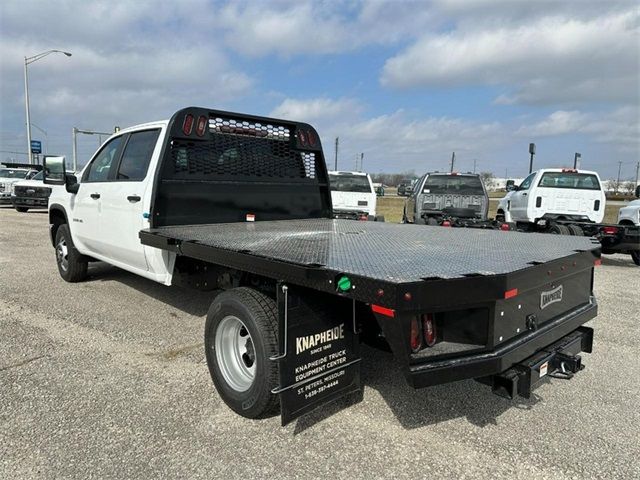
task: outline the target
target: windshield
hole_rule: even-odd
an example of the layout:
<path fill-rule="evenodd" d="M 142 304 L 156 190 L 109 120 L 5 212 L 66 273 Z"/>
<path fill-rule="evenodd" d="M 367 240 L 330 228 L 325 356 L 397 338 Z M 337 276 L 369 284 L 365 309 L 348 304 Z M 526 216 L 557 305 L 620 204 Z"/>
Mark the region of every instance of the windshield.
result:
<path fill-rule="evenodd" d="M 7 178 L 22 179 L 26 178 L 27 172 L 26 170 L 9 169 L 3 168 L 4 169 L 0 169 L 0 178 Z"/>
<path fill-rule="evenodd" d="M 363 175 L 333 174 L 329 174 L 330 185 L 331 191 L 350 192 L 360 192 L 371 193 L 372 189 L 367 176 Z"/>
<path fill-rule="evenodd" d="M 423 189 L 425 193 L 440 194 L 444 193 L 453 194 L 474 194 L 485 195 L 480 178 L 476 176 L 437 175 L 428 175 Z"/>
<path fill-rule="evenodd" d="M 573 172 L 547 172 L 542 175 L 538 187 L 555 188 L 578 189 L 593 190 L 600 190 L 600 185 L 596 175 Z"/>

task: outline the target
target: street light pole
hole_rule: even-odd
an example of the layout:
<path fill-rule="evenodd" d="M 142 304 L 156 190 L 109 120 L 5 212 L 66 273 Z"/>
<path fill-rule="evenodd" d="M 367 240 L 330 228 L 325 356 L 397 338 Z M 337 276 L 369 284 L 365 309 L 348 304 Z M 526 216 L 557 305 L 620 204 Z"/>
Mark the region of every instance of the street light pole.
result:
<path fill-rule="evenodd" d="M 68 57 L 72 56 L 71 53 L 55 49 L 53 50 L 49 50 L 30 57 L 24 57 L 24 75 L 25 97 L 26 122 L 27 134 L 27 156 L 29 165 L 33 163 L 33 156 L 31 150 L 31 133 L 30 110 L 29 103 L 28 80 L 28 76 L 27 67 L 29 64 L 39 60 L 53 53 L 61 53 Z"/>
<path fill-rule="evenodd" d="M 24 57 L 24 77 L 25 99 L 26 117 L 27 139 L 27 159 L 29 164 L 33 163 L 32 162 L 31 143 L 31 130 L 29 102 L 28 86 L 27 69 L 27 57 Z"/>

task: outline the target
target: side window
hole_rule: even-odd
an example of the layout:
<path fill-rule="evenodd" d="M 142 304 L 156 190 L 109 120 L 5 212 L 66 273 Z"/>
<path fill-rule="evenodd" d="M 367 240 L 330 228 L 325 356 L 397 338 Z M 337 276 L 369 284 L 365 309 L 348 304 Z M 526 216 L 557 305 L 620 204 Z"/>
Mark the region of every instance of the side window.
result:
<path fill-rule="evenodd" d="M 534 177 L 536 173 L 535 172 L 526 177 L 525 179 L 518 188 L 518 190 L 525 190 L 529 189 Z"/>
<path fill-rule="evenodd" d="M 138 181 L 143 180 L 146 176 L 150 160 L 156 144 L 159 133 L 158 129 L 138 132 L 131 134 L 126 144 L 119 167 L 116 180 L 127 180 Z"/>
<path fill-rule="evenodd" d="M 97 155 L 92 162 L 84 180 L 86 182 L 104 182 L 108 180 L 111 167 L 114 162 L 122 140 L 122 136 L 119 136 L 107 143 Z"/>

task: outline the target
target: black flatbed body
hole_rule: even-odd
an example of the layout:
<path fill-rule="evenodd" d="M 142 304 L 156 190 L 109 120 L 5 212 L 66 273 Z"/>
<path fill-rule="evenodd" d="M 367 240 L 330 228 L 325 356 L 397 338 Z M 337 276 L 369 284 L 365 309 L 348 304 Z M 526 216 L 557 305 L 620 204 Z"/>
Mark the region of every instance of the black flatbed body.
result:
<path fill-rule="evenodd" d="M 140 238 L 143 244 L 175 252 L 181 255 L 329 292 L 336 293 L 335 282 L 340 275 L 349 275 L 355 288 L 343 294 L 358 300 L 403 309 L 413 309 L 448 301 L 443 285 L 465 285 L 465 303 L 501 297 L 514 281 L 523 289 L 523 277 L 536 278 L 527 274 L 539 268 L 552 269 L 559 278 L 567 265 L 577 269 L 592 268 L 600 244 L 590 238 L 477 229 L 457 229 L 321 218 L 292 220 L 225 223 L 200 225 L 167 226 L 140 231 Z M 434 295 L 421 295 L 421 291 L 426 284 Z"/>

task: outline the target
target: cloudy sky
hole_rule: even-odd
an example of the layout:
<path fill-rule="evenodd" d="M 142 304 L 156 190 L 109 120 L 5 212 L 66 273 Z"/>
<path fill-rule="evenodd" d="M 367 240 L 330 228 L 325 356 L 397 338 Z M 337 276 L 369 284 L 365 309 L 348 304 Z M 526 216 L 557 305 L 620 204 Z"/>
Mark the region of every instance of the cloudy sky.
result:
<path fill-rule="evenodd" d="M 364 168 L 372 173 L 445 169 L 454 150 L 460 171 L 472 170 L 475 159 L 478 171 L 492 171 L 498 176 L 522 176 L 528 169 L 528 142 L 537 143 L 536 166 L 572 165 L 574 152 L 582 153 L 583 167 L 598 170 L 604 177 L 614 177 L 622 160 L 622 177 L 633 178 L 640 152 L 640 10 L 636 1 L 595 0 L 535 1 L 501 0 L 363 1 L 247 1 L 183 0 L 179 1 L 3 0 L 0 4 L 0 159 L 26 159 L 23 58 L 52 48 L 70 51 L 73 57 L 53 54 L 29 66 L 31 119 L 46 135 L 33 126 L 33 138 L 43 140 L 49 153 L 71 154 L 72 127 L 101 131 L 169 117 L 178 108 L 195 105 L 312 122 L 320 132 L 328 161 L 333 162 L 335 136 L 340 136 L 339 169 L 352 169 L 357 152 L 364 152 Z M 86 162 L 99 139 L 84 137 L 80 143 L 80 163 Z"/>

